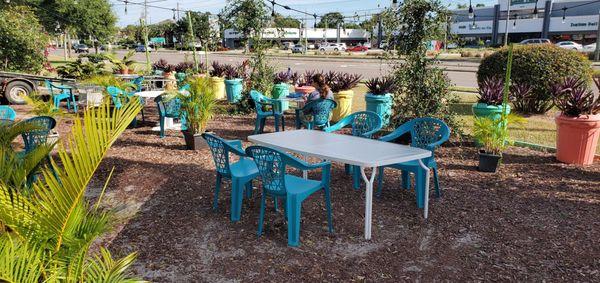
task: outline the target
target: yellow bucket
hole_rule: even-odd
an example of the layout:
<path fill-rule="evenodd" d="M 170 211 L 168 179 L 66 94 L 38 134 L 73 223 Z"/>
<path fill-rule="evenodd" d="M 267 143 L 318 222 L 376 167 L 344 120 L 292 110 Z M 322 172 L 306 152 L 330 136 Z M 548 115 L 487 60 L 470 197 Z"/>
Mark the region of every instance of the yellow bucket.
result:
<path fill-rule="evenodd" d="M 341 91 L 335 94 L 334 95 L 334 99 L 337 103 L 337 107 L 333 110 L 333 114 L 332 121 L 336 122 L 351 114 L 352 112 L 352 101 L 354 94 L 353 90 L 344 90 L 346 91 Z"/>
<path fill-rule="evenodd" d="M 214 90 L 215 92 L 215 99 L 220 100 L 225 100 L 226 98 L 226 94 L 225 87 L 224 78 L 218 77 L 210 77 L 211 82 Z"/>

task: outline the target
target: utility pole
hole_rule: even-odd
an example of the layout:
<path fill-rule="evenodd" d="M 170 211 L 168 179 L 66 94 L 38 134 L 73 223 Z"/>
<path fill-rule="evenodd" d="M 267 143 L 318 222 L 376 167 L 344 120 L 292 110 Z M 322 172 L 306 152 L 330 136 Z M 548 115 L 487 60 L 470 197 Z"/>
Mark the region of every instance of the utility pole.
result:
<path fill-rule="evenodd" d="M 177 20 L 180 20 L 180 8 L 179 3 L 178 1 L 176 5 L 177 13 Z"/>
<path fill-rule="evenodd" d="M 381 44 L 383 36 L 382 24 L 382 20 L 381 13 L 379 13 L 378 16 L 378 34 L 377 41 L 378 39 L 377 48 L 380 49 L 381 49 Z"/>
<path fill-rule="evenodd" d="M 599 17 L 597 27 L 597 33 L 595 53 L 594 59 L 595 61 L 599 61 L 600 59 L 600 10 L 599 12 Z"/>
<path fill-rule="evenodd" d="M 511 0 L 507 0 L 507 15 L 505 23 L 505 31 L 504 46 L 507 46 L 508 44 L 508 37 L 509 33 L 508 29 L 510 18 Z"/>
<path fill-rule="evenodd" d="M 192 23 L 191 12 L 189 11 L 187 11 L 188 22 L 189 28 L 190 38 L 192 41 L 192 45 L 191 43 L 193 56 L 194 64 L 194 68 L 197 73 L 199 70 L 198 65 L 198 61 L 196 53 L 195 40 Z"/>
<path fill-rule="evenodd" d="M 145 19 L 141 18 L 143 19 L 140 19 L 140 24 L 142 28 L 142 31 L 145 49 L 146 61 L 146 70 L 149 74 L 151 72 L 150 57 L 149 49 L 148 44 L 148 36 L 147 29 L 145 25 Z"/>

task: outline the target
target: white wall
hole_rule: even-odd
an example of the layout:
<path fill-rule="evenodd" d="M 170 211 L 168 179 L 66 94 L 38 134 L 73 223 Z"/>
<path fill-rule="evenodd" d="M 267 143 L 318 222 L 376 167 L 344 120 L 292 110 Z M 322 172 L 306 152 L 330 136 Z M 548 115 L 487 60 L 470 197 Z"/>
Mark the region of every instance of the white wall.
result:
<path fill-rule="evenodd" d="M 594 32 L 597 30 L 598 20 L 598 15 L 591 15 L 589 16 L 567 16 L 564 23 L 562 23 L 562 17 L 553 17 L 550 22 L 549 31 L 551 33 L 563 33 L 582 32 Z M 474 30 L 472 27 L 472 22 L 464 22 L 452 23 L 451 28 L 451 32 L 455 34 L 462 34 L 466 35 L 475 34 L 492 34 L 493 21 L 476 21 L 477 26 Z M 543 21 L 542 17 L 537 19 L 518 19 L 515 27 L 513 28 L 514 20 L 510 20 L 508 25 L 509 33 L 524 33 L 541 32 L 543 27 Z M 498 33 L 505 33 L 505 20 L 499 20 Z"/>
<path fill-rule="evenodd" d="M 284 29 L 268 28 L 263 31 L 263 38 L 270 39 L 298 39 L 300 36 L 300 29 L 296 28 L 286 28 Z M 337 38 L 337 29 L 329 29 L 325 30 L 321 28 L 313 29 L 315 28 L 307 28 L 306 31 L 308 38 L 313 38 L 315 39 L 322 38 L 326 35 L 328 39 L 333 39 Z M 366 39 L 370 38 L 370 33 L 365 30 L 359 29 L 340 29 L 340 35 L 341 39 L 358 38 Z M 225 32 L 225 39 L 238 39 L 242 37 L 242 35 L 233 29 L 227 29 Z M 304 32 L 304 28 L 302 31 L 302 37 L 305 37 Z"/>

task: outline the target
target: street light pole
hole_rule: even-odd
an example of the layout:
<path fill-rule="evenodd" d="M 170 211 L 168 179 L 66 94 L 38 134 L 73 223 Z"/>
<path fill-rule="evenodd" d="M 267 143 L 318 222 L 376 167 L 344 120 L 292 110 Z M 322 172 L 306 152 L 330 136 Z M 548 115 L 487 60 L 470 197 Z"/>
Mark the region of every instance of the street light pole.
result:
<path fill-rule="evenodd" d="M 507 0 L 507 4 L 508 6 L 507 11 L 507 15 L 505 23 L 505 33 L 504 42 L 504 46 L 507 46 L 508 44 L 508 37 L 509 33 L 508 29 L 509 23 L 510 18 L 511 0 Z"/>
<path fill-rule="evenodd" d="M 599 13 L 599 18 L 597 26 L 597 35 L 596 42 L 595 55 L 594 59 L 595 61 L 599 61 L 600 59 L 600 10 Z"/>

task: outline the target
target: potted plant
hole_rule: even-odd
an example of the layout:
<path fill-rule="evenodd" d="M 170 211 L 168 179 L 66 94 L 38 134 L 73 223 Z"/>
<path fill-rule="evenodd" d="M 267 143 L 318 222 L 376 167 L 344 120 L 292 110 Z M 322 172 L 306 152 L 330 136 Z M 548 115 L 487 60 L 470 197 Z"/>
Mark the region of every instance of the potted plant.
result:
<path fill-rule="evenodd" d="M 496 172 L 501 160 L 503 151 L 514 142 L 510 139 L 508 125 L 511 124 L 523 124 L 524 120 L 522 117 L 512 114 L 503 115 L 499 118 L 489 117 L 491 116 L 475 117 L 473 133 L 475 139 L 480 146 L 479 155 L 479 163 L 478 170 L 482 172 Z"/>
<path fill-rule="evenodd" d="M 316 73 L 316 71 L 306 71 L 305 73 L 301 75 L 297 73 L 294 73 L 291 75 L 291 79 L 295 87 L 295 92 L 300 94 L 305 97 L 306 97 L 311 93 L 315 91 L 315 87 L 311 85 L 314 83 L 313 82 L 312 78 Z"/>
<path fill-rule="evenodd" d="M 197 150 L 207 147 L 206 142 L 201 138 L 201 133 L 205 131 L 207 123 L 213 116 L 217 104 L 216 103 L 215 95 L 211 80 L 205 77 L 199 77 L 190 81 L 190 87 L 188 93 L 184 95 L 180 93 L 176 96 L 181 100 L 181 109 L 185 117 L 185 129 L 182 130 L 183 132 L 187 149 Z"/>
<path fill-rule="evenodd" d="M 504 83 L 502 79 L 498 77 L 492 77 L 484 80 L 480 83 L 478 101 L 472 105 L 472 112 L 475 117 L 491 117 L 497 120 L 501 116 L 503 109 L 503 93 Z M 509 114 L 511 110 L 510 105 L 507 104 L 505 109 L 506 113 L 504 114 Z"/>
<path fill-rule="evenodd" d="M 224 81 L 226 66 L 215 61 L 212 61 L 212 69 L 209 73 L 211 82 L 214 90 L 216 99 L 220 100 L 224 100 L 226 98 L 225 83 Z"/>
<path fill-rule="evenodd" d="M 276 74 L 274 80 L 273 79 L 274 85 L 272 89 L 271 95 L 273 99 L 278 99 L 287 97 L 289 94 L 289 85 L 288 85 L 291 76 L 290 71 L 285 71 L 287 72 L 280 72 Z"/>
<path fill-rule="evenodd" d="M 127 53 L 120 59 L 116 57 L 116 54 L 109 54 L 103 55 L 114 65 L 113 69 L 116 73 L 125 74 L 129 74 L 131 70 L 132 70 L 135 63 L 137 63 L 131 58 L 135 55 L 135 51 L 132 50 Z"/>
<path fill-rule="evenodd" d="M 180 84 L 185 81 L 186 77 L 187 78 L 188 74 L 192 74 L 194 70 L 194 63 L 187 61 L 185 61 L 175 65 L 175 69 L 176 73 L 175 76 L 177 80 L 178 84 Z"/>
<path fill-rule="evenodd" d="M 245 65 L 243 64 L 239 66 L 228 65 L 226 66 L 225 75 L 225 86 L 227 98 L 230 103 L 237 103 L 242 97 L 243 84 L 243 80 L 245 73 Z"/>
<path fill-rule="evenodd" d="M 163 75 L 164 71 L 169 64 L 166 60 L 161 58 L 162 59 L 160 59 L 152 64 L 152 67 L 154 75 L 159 75 L 157 76 Z"/>
<path fill-rule="evenodd" d="M 583 165 L 589 165 L 593 163 L 594 156 L 600 134 L 600 101 L 588 87 L 585 80 L 581 78 L 568 78 L 552 86 L 551 91 L 554 98 L 554 104 L 562 111 L 555 119 L 557 130 L 557 145 L 556 156 L 558 160 L 562 162 Z"/>
<path fill-rule="evenodd" d="M 387 76 L 380 78 L 375 78 L 368 80 L 365 84 L 369 91 L 365 96 L 366 110 L 374 112 L 382 116 L 383 126 L 387 125 L 392 114 L 392 103 L 393 98 L 392 93 L 396 91 L 397 87 L 396 80 L 391 76 Z"/>
<path fill-rule="evenodd" d="M 175 75 L 175 66 L 170 64 L 167 64 L 164 69 L 163 72 L 163 76 L 166 82 L 165 83 L 164 88 L 167 92 L 168 91 L 176 89 L 177 83 L 177 81 Z"/>
<path fill-rule="evenodd" d="M 352 113 L 352 99 L 354 95 L 354 91 L 352 89 L 357 86 L 361 79 L 361 75 L 356 74 L 342 73 L 337 73 L 329 72 L 325 77 L 326 80 L 334 93 L 334 98 L 337 103 L 337 107 L 333 111 L 332 121 L 339 121 L 348 115 Z"/>

